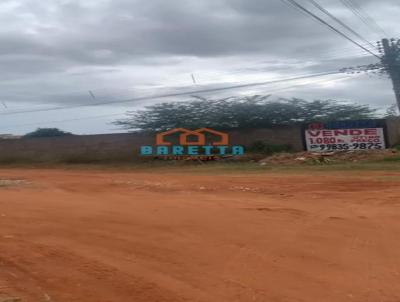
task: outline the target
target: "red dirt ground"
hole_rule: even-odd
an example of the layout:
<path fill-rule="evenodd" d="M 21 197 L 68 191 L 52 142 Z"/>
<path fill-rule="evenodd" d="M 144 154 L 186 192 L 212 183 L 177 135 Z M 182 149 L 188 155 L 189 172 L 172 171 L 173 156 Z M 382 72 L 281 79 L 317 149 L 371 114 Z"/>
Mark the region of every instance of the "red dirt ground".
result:
<path fill-rule="evenodd" d="M 20 297 L 22 301 L 108 302 L 125 301 L 139 302 L 190 301 L 207 302 L 242 301 L 313 302 L 328 301 L 391 302 L 400 301 L 400 172 L 330 172 L 326 174 L 297 172 L 289 174 L 264 172 L 247 174 L 243 172 L 225 174 L 153 171 L 149 172 L 118 172 L 109 170 L 1 169 L 0 174 L 0 243 L 0 298 Z M 15 184 L 3 180 L 27 180 Z"/>

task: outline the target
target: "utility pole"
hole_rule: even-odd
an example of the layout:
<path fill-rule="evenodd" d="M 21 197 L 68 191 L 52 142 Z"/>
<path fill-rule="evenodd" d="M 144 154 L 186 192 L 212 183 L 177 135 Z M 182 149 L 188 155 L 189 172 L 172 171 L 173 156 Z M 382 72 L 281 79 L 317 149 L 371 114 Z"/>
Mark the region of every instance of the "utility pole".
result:
<path fill-rule="evenodd" d="M 387 39 L 383 39 L 380 46 L 380 50 L 382 54 L 382 64 L 385 70 L 390 76 L 392 80 L 393 86 L 399 111 L 400 113 L 400 40 L 391 39 L 391 40 Z"/>

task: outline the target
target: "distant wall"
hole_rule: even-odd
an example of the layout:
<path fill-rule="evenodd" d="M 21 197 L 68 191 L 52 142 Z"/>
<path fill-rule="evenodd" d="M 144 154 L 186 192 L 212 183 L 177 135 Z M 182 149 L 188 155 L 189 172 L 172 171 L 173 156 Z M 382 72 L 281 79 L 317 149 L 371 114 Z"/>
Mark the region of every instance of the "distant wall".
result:
<path fill-rule="evenodd" d="M 121 134 L 87 135 L 58 137 L 50 138 L 25 138 L 13 140 L 0 140 L 0 162 L 4 162 L 25 161 L 29 162 L 36 161 L 59 161 L 80 162 L 108 160 L 121 161 L 135 160 L 138 157 L 140 146 L 145 145 L 154 145 L 155 141 L 155 133 L 125 133 Z M 230 145 L 240 145 L 249 146 L 254 142 L 260 140 L 272 144 L 287 144 L 297 151 L 303 150 L 300 126 L 289 126 L 285 127 L 274 127 L 270 129 L 264 129 L 233 131 L 230 132 Z"/>
<path fill-rule="evenodd" d="M 263 141 L 268 144 L 273 144 L 282 145 L 286 144 L 291 146 L 293 150 L 298 151 L 302 151 L 304 148 L 302 136 L 302 125 L 298 125 L 294 126 L 279 126 L 273 127 L 266 129 L 259 129 L 239 130 L 227 132 L 230 134 L 231 145 L 238 145 L 249 146 L 256 141 Z"/>
<path fill-rule="evenodd" d="M 14 140 L 0 140 L 0 162 L 27 161 L 67 161 L 74 162 L 95 160 L 128 160 L 133 159 L 138 150 L 139 146 L 153 143 L 152 137 L 142 134 L 106 134 L 104 135 L 93 135 L 71 136 L 48 138 L 25 138 Z"/>
<path fill-rule="evenodd" d="M 155 133 L 124 133 L 122 134 L 87 135 L 77 136 L 71 136 L 48 138 L 26 138 L 11 140 L 0 140 L 0 162 L 5 162 L 24 161 L 31 162 L 60 161 L 75 162 L 100 161 L 104 160 L 115 161 L 128 161 L 137 159 L 141 145 L 154 145 L 155 141 Z M 230 144 L 248 146 L 257 141 L 263 141 L 270 144 L 286 144 L 291 146 L 293 150 L 298 151 L 304 150 L 301 125 L 293 126 L 278 126 L 267 129 L 237 130 L 228 132 L 230 135 Z M 392 146 L 400 144 L 400 118 L 392 118 L 387 120 L 387 130 L 388 146 Z"/>

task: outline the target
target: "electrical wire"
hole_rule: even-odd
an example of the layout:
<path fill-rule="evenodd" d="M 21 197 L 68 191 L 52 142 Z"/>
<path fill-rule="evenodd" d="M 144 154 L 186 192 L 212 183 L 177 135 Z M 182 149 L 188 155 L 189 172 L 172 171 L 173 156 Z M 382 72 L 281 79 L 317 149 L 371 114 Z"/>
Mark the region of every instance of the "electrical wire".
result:
<path fill-rule="evenodd" d="M 310 2 L 319 10 L 328 16 L 341 25 L 356 36 L 374 49 L 377 49 L 377 46 L 373 44 L 369 41 L 366 39 L 352 28 L 331 13 L 316 1 L 314 0 L 307 0 Z"/>
<path fill-rule="evenodd" d="M 99 119 L 126 115 L 126 112 L 123 113 L 105 114 L 103 115 L 89 116 L 77 118 L 48 121 L 47 121 L 14 125 L 5 126 L 11 128 L 31 126 L 36 126 L 46 124 L 55 124 L 60 123 L 80 121 L 84 120 Z M 328 83 L 340 81 L 357 76 L 352 74 L 353 75 L 348 75 L 340 77 L 335 79 L 325 80 L 318 80 L 316 81 L 292 85 L 281 88 L 269 89 L 264 93 L 269 94 L 275 92 L 286 91 L 293 90 L 294 88 L 324 83 Z"/>
<path fill-rule="evenodd" d="M 158 85 L 153 87 L 131 87 L 122 89 L 120 88 L 109 91 L 103 88 L 97 89 L 92 88 L 89 90 L 96 94 L 96 100 L 108 99 L 110 103 L 115 100 L 133 97 L 131 91 L 142 93 L 148 91 L 153 91 L 156 89 L 161 92 L 170 89 L 188 89 L 194 86 L 192 85 L 187 85 L 183 87 L 172 87 L 164 85 Z M 243 75 L 243 69 L 232 70 L 228 72 L 199 72 L 197 75 L 202 82 L 206 85 L 212 83 L 221 77 L 226 77 L 240 75 L 240 79 L 249 79 L 250 82 L 261 69 L 260 66 L 266 62 L 259 62 L 258 64 L 254 64 L 254 74 Z M 326 57 L 320 60 L 322 62 L 350 59 L 357 59 L 366 58 L 370 56 L 360 49 L 358 51 L 354 49 L 350 52 L 347 51 L 343 52 L 331 51 Z M 53 94 L 49 93 L 40 95 L 36 98 L 44 99 L 48 99 L 51 97 L 56 103 L 60 103 L 61 99 L 74 98 L 78 97 L 84 99 L 87 95 L 88 90 L 84 90 L 71 92 L 67 94 Z M 315 57 L 307 57 L 301 56 L 296 62 L 287 62 L 284 64 L 294 65 L 303 64 L 309 61 L 312 63 L 315 61 Z M 3 113 L 12 112 L 13 109 L 18 111 L 22 105 L 20 106 L 7 106 L 7 108 L 0 110 L 0 115 Z M 40 109 L 44 106 L 49 105 L 49 102 L 35 102 L 29 107 L 35 107 Z M 106 91 L 106 95 L 102 94 Z M 19 95 L 20 98 L 23 95 Z M 314 66 L 317 64 L 312 64 Z"/>
<path fill-rule="evenodd" d="M 86 97 L 91 98 L 90 92 L 94 93 L 97 99 L 101 99 L 104 94 L 108 95 L 112 94 L 114 97 L 117 92 L 118 98 L 129 97 L 129 91 L 142 92 L 148 91 L 156 89 L 159 90 L 172 88 L 170 86 L 162 85 L 154 85 L 156 86 L 142 87 L 117 88 L 112 90 L 105 88 L 96 88 L 90 87 L 87 89 L 77 90 L 62 94 L 58 93 L 44 93 L 37 96 L 37 98 L 52 98 L 54 99 L 62 97 L 66 99 L 69 97 L 73 98 L 78 96 L 83 98 Z M 330 60 L 347 59 L 352 59 L 356 57 L 360 58 L 370 56 L 370 54 L 366 54 L 364 50 L 344 47 L 340 50 L 335 49 L 327 52 L 325 57 L 321 57 L 316 60 L 316 56 L 300 56 L 298 60 L 291 62 L 285 62 L 286 65 L 295 65 L 305 61 L 303 60 L 317 61 L 321 60 L 323 62 Z M 244 69 L 240 69 L 223 72 L 211 71 L 201 71 L 195 74 L 203 79 L 209 76 L 221 76 L 240 75 L 242 78 L 248 76 L 242 74 Z M 36 102 L 31 106 L 36 106 L 49 105 L 49 102 Z M 24 94 L 17 94 L 18 98 L 22 98 L 25 96 L 29 97 L 31 94 L 26 93 Z M 252 66 L 260 66 L 266 62 L 255 62 Z M 190 80 L 190 73 L 187 73 L 187 79 Z M 6 98 L 7 102 L 11 101 Z"/>
<path fill-rule="evenodd" d="M 345 6 L 368 27 L 380 35 L 382 34 L 387 37 L 389 36 L 382 27 L 380 27 L 376 21 L 368 14 L 361 8 L 361 6 L 354 1 L 350 0 L 340 0 L 343 5 Z"/>
<path fill-rule="evenodd" d="M 295 0 L 280 0 L 285 3 L 286 3 L 286 1 L 296 8 L 303 12 L 308 14 L 309 16 L 318 21 L 332 30 L 347 40 L 354 44 L 358 47 L 369 53 L 374 56 L 380 60 L 381 58 L 376 54 L 371 51 L 370 50 L 359 43 L 355 41 L 344 33 L 333 26 L 312 12 L 300 4 Z"/>
<path fill-rule="evenodd" d="M 283 79 L 262 82 L 258 82 L 239 84 L 229 86 L 195 90 L 182 92 L 174 92 L 163 94 L 133 98 L 129 99 L 113 101 L 106 101 L 94 103 L 87 104 L 73 105 L 68 105 L 46 108 L 40 108 L 36 109 L 15 111 L 7 112 L 1 112 L 0 115 L 11 115 L 27 113 L 42 112 L 54 111 L 66 109 L 70 109 L 84 107 L 92 107 L 97 106 L 117 104 L 135 102 L 163 98 L 185 96 L 206 93 L 214 92 L 218 92 L 235 89 L 246 88 L 268 85 L 278 83 L 303 79 L 314 78 L 322 76 L 329 75 L 340 74 L 342 71 L 331 71 L 329 72 L 319 73 L 294 77 Z"/>

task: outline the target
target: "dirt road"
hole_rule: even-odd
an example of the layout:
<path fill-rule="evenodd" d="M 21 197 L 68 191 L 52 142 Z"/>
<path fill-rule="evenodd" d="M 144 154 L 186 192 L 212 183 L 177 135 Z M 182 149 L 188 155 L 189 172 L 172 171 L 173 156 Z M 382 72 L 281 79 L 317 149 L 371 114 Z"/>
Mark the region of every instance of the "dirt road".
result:
<path fill-rule="evenodd" d="M 284 174 L 280 173 L 232 173 L 224 175 L 160 172 L 162 171 L 137 172 L 19 169 L 0 169 L 0 298 L 19 297 L 24 301 L 91 302 L 120 301 L 139 302 L 190 301 L 207 302 L 262 301 L 275 302 L 324 301 L 394 302 L 400 299 L 400 172 L 379 172 L 349 173 L 345 172 Z"/>

